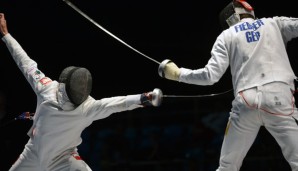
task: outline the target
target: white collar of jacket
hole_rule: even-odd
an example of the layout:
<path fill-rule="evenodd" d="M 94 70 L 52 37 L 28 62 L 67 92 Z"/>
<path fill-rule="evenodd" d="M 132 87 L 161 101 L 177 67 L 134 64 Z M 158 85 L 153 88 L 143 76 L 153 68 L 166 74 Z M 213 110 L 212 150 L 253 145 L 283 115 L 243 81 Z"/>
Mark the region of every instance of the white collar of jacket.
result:
<path fill-rule="evenodd" d="M 68 97 L 66 92 L 65 85 L 64 83 L 59 83 L 58 91 L 57 92 L 57 96 L 58 104 L 62 109 L 67 111 L 69 110 L 73 110 L 75 107 L 73 103 L 71 103 Z"/>

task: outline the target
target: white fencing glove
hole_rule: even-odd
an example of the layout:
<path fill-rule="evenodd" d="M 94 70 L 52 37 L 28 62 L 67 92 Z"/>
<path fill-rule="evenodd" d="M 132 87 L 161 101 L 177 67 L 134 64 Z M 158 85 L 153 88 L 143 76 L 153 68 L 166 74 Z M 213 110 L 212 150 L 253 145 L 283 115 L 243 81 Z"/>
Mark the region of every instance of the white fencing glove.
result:
<path fill-rule="evenodd" d="M 180 68 L 178 68 L 178 67 L 175 63 L 168 59 L 167 59 L 163 61 L 162 61 L 159 66 L 158 71 L 160 76 L 166 78 L 170 80 L 178 81 L 179 80 L 180 72 Z"/>

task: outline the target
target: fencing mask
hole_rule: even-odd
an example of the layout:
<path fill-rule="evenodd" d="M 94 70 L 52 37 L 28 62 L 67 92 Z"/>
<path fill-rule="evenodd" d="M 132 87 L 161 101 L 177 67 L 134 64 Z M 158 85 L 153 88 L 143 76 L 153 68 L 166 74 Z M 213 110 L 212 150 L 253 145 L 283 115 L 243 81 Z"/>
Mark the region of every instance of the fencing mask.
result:
<path fill-rule="evenodd" d="M 72 103 L 78 106 L 79 105 L 86 100 L 90 93 L 92 88 L 92 77 L 90 72 L 86 68 L 71 66 L 64 68 L 59 77 L 59 81 L 60 83 L 64 83 L 65 85 L 66 92 L 68 97 Z"/>
<path fill-rule="evenodd" d="M 253 18 L 255 18 L 254 10 L 253 9 L 246 1 L 247 0 L 234 0 L 231 2 L 220 12 L 219 17 L 220 23 L 223 29 L 226 29 L 233 25 L 237 23 L 241 20 L 240 15 L 243 14 L 247 14 L 251 16 Z"/>

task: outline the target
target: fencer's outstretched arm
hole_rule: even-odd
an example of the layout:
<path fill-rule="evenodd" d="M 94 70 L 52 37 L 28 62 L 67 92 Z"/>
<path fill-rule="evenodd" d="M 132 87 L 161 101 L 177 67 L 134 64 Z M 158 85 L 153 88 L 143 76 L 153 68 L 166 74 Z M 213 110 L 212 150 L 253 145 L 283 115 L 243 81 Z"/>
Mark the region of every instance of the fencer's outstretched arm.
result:
<path fill-rule="evenodd" d="M 168 79 L 177 81 L 190 84 L 201 85 L 212 85 L 217 82 L 218 82 L 225 72 L 229 66 L 229 57 L 227 53 L 228 53 L 223 43 L 221 42 L 224 42 L 222 33 L 216 40 L 213 47 L 211 51 L 211 57 L 205 66 L 201 68 L 197 69 L 192 69 L 184 68 L 182 67 L 178 68 L 175 63 L 168 59 L 164 60 L 159 66 L 158 70 L 161 77 L 164 77 Z"/>
<path fill-rule="evenodd" d="M 167 79 L 181 82 L 190 84 L 201 85 L 212 85 L 217 82 L 222 76 L 225 72 L 228 66 L 228 58 L 224 58 L 220 57 L 223 55 L 214 55 L 216 56 L 212 56 L 205 67 L 193 70 L 191 69 L 180 67 L 180 68 L 172 61 L 168 59 L 164 60 L 159 66 L 158 71 L 160 76 Z M 218 52 L 212 52 L 214 53 L 212 54 L 216 53 Z"/>
<path fill-rule="evenodd" d="M 11 35 L 8 30 L 6 21 L 3 13 L 0 13 L 0 31 L 3 36 L 2 39 L 3 41 L 6 45 L 11 55 L 19 68 L 35 92 L 40 92 L 44 89 L 46 84 L 52 81 L 44 75 L 37 67 L 37 63 L 29 57 L 22 47 L 21 46 Z"/>

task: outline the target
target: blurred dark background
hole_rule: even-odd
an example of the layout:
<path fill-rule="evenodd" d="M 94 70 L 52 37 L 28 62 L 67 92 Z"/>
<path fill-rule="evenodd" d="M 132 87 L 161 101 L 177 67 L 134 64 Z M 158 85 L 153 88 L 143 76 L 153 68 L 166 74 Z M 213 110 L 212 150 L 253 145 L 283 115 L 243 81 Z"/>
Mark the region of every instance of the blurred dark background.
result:
<path fill-rule="evenodd" d="M 219 82 L 211 86 L 199 86 L 180 83 L 164 79 L 158 75 L 158 64 L 137 53 L 110 36 L 78 13 L 61 0 L 0 0 L 0 9 L 5 15 L 10 33 L 14 36 L 23 47 L 31 58 L 37 61 L 41 70 L 52 79 L 57 79 L 62 69 L 70 65 L 84 66 L 92 72 L 94 81 L 92 95 L 96 99 L 120 95 L 137 94 L 159 88 L 167 95 L 198 95 L 220 93 L 232 89 L 230 74 L 228 70 Z M 113 114 L 108 118 L 96 121 L 83 132 L 83 142 L 79 147 L 79 153 L 94 171 L 206 171 L 214 171 L 218 167 L 218 163 L 221 144 L 234 93 L 230 92 L 218 96 L 195 98 L 164 98 L 161 106 L 136 110 Z M 125 1 L 117 0 L 101 1 L 91 0 L 85 1 L 73 0 L 72 3 L 103 27 L 131 46 L 155 60 L 160 62 L 166 59 L 171 59 L 179 66 L 193 69 L 204 67 L 210 57 L 210 52 L 216 37 L 220 34 L 221 30 L 218 20 L 218 12 L 231 1 L 199 1 L 189 0 L 179 1 L 175 0 Z M 15 121 L 3 126 L 8 122 L 25 111 L 35 112 L 36 96 L 12 59 L 3 41 L 0 47 L 0 70 L 1 74 L 0 95 L 1 149 L 0 171 L 7 171 L 22 151 L 28 139 L 27 132 L 31 125 L 31 121 Z M 254 144 L 244 161 L 241 171 L 249 170 L 262 171 L 289 171 L 290 169 L 274 139 L 266 130 L 262 128 Z M 286 16 L 298 17 L 297 8 L 288 0 L 280 2 L 265 0 L 263 1 L 248 1 L 254 8 L 257 17 Z M 293 40 L 288 45 L 289 58 L 297 75 L 297 54 L 298 40 Z"/>

